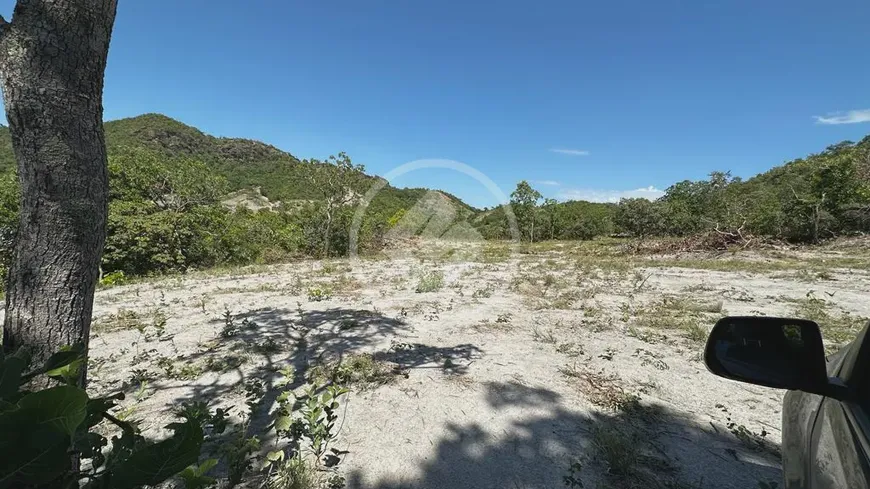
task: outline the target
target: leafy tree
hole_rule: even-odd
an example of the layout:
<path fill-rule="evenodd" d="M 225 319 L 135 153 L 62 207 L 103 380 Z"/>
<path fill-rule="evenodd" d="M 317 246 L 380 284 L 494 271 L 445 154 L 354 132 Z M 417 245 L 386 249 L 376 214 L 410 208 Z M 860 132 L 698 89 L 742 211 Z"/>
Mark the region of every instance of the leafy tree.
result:
<path fill-rule="evenodd" d="M 226 182 L 209 170 L 203 163 L 182 157 L 167 158 L 151 151 L 139 149 L 127 149 L 112 156 L 109 162 L 110 184 L 110 206 L 107 242 L 103 259 L 104 271 L 122 270 L 129 274 L 144 274 L 155 271 L 182 270 L 190 266 L 215 265 L 221 258 L 218 247 L 227 223 L 227 212 L 219 203 L 220 197 L 226 193 Z"/>
<path fill-rule="evenodd" d="M 5 280 L 12 254 L 18 222 L 20 189 L 16 172 L 12 168 L 0 174 L 0 290 L 5 290 Z"/>
<path fill-rule="evenodd" d="M 17 226 L 18 222 L 20 189 L 17 175 L 14 170 L 9 170 L 0 174 L 0 228 L 3 234 L 12 234 Z"/>
<path fill-rule="evenodd" d="M 709 180 L 693 181 L 686 180 L 675 184 L 667 189 L 665 195 L 661 198 L 662 226 L 661 232 L 673 235 L 688 235 L 697 233 L 710 228 L 720 228 L 727 229 L 740 226 L 742 217 L 740 211 L 728 197 L 729 188 L 732 184 L 739 183 L 739 179 L 732 178 L 729 172 L 714 172 L 710 174 Z"/>
<path fill-rule="evenodd" d="M 587 240 L 598 236 L 611 234 L 614 230 L 613 221 L 616 205 L 608 203 L 597 203 L 572 201 L 560 204 L 556 207 L 556 239 L 578 239 Z"/>
<path fill-rule="evenodd" d="M 531 187 L 527 181 L 523 180 L 517 184 L 516 189 L 510 194 L 510 205 L 516 217 L 517 224 L 520 228 L 521 237 L 524 233 L 532 243 L 535 239 L 535 229 L 538 203 L 542 197 L 541 193 Z"/>
<path fill-rule="evenodd" d="M 663 208 L 660 202 L 653 202 L 643 198 L 631 198 L 629 199 L 623 199 L 619 202 L 615 218 L 616 226 L 622 231 L 638 237 L 645 237 L 659 235 L 663 234 L 665 228 Z"/>
<path fill-rule="evenodd" d="M 242 206 L 227 216 L 223 230 L 214 230 L 220 234 L 220 242 L 218 246 L 219 262 L 234 264 L 265 263 L 275 263 L 286 261 L 302 251 L 305 246 L 302 228 L 296 216 L 286 212 L 275 212 L 268 210 L 252 211 Z"/>
<path fill-rule="evenodd" d="M 551 240 L 556 238 L 558 215 L 560 210 L 558 206 L 558 202 L 554 199 L 549 198 L 545 198 L 543 203 L 540 208 L 540 213 L 543 230 L 542 235 Z"/>
<path fill-rule="evenodd" d="M 505 211 L 505 205 L 500 205 L 478 216 L 472 221 L 474 226 L 485 239 L 512 239 L 509 220 Z"/>
<path fill-rule="evenodd" d="M 307 174 L 308 181 L 322 196 L 322 200 L 318 205 L 318 211 L 323 214 L 322 231 L 322 256 L 328 256 L 332 245 L 332 232 L 338 212 L 359 198 L 364 175 L 364 165 L 353 165 L 349 156 L 342 152 L 335 156 L 330 156 L 326 162 L 313 161 L 307 162 L 309 166 Z"/>
<path fill-rule="evenodd" d="M 184 213 L 195 207 L 217 203 L 229 191 L 225 179 L 211 171 L 209 167 L 200 161 L 186 157 L 166 157 L 155 152 L 138 148 L 125 148 L 115 153 L 109 160 L 110 199 L 137 202 L 160 211 L 167 211 L 177 214 Z"/>

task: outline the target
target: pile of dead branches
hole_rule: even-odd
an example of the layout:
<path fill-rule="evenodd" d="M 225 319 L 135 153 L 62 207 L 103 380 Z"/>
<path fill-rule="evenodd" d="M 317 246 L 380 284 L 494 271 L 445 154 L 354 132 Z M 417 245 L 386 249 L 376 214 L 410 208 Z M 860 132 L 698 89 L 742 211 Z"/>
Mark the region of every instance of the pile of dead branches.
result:
<path fill-rule="evenodd" d="M 734 249 L 746 249 L 752 247 L 753 243 L 757 245 L 761 242 L 753 237 L 746 239 L 736 239 L 730 236 L 708 232 L 679 238 L 638 240 L 627 245 L 627 251 L 636 254 L 648 254 L 711 251 L 726 251 Z"/>
<path fill-rule="evenodd" d="M 719 252 L 776 247 L 782 243 L 767 237 L 758 236 L 744 231 L 743 226 L 733 230 L 721 230 L 717 225 L 714 229 L 685 237 L 653 238 L 640 239 L 623 245 L 623 251 L 632 254 L 659 254 L 687 252 Z"/>

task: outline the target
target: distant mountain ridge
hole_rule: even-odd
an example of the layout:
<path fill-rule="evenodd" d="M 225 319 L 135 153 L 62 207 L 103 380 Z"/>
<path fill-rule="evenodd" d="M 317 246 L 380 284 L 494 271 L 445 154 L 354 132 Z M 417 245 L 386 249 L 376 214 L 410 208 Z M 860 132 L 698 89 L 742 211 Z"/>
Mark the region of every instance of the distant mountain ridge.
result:
<path fill-rule="evenodd" d="M 143 148 L 175 157 L 187 157 L 204 162 L 227 180 L 231 192 L 257 191 L 271 201 L 317 200 L 323 197 L 308 184 L 304 174 L 304 163 L 295 156 L 268 144 L 255 140 L 213 136 L 162 114 L 150 113 L 134 117 L 111 121 L 104 123 L 107 149 L 110 156 L 123 147 Z M 386 185 L 377 197 L 388 208 L 409 208 L 430 189 L 398 188 Z M 16 167 L 8 127 L 0 127 L 0 173 Z M 438 190 L 468 216 L 479 211 L 452 194 Z M 369 176 L 372 186 L 382 178 L 377 176 Z"/>

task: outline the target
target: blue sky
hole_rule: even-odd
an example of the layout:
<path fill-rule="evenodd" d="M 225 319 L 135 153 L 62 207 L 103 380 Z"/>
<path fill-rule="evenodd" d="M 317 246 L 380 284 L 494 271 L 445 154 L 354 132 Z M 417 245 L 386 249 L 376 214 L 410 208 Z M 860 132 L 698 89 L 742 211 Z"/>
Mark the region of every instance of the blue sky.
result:
<path fill-rule="evenodd" d="M 549 197 L 606 200 L 625 195 L 656 195 L 656 191 L 684 178 L 701 178 L 715 169 L 746 177 L 845 139 L 858 140 L 870 131 L 870 40 L 866 27 L 870 4 L 867 0 L 637 1 L 580 2 L 356 1 L 317 2 L 198 0 L 121 0 L 107 70 L 104 106 L 107 120 L 159 111 L 212 134 L 260 139 L 303 158 L 322 158 L 342 150 L 373 173 L 384 174 L 404 163 L 425 158 L 455 159 L 478 169 L 508 194 L 519 179 L 529 180 Z M 395 184 L 443 188 L 478 206 L 494 205 L 492 194 L 472 178 L 448 169 L 429 169 L 405 174 Z M 0 14 L 11 15 L 13 0 L 0 0 Z"/>

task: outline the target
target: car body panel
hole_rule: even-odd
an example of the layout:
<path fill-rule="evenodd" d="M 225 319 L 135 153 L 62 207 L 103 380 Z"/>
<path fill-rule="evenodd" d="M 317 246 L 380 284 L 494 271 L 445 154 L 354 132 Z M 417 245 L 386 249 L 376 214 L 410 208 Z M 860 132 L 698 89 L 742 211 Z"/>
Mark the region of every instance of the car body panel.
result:
<path fill-rule="evenodd" d="M 824 398 L 818 395 L 795 391 L 788 391 L 783 400 L 782 423 L 782 458 L 783 476 L 786 489 L 804 489 L 810 487 L 808 478 L 810 462 L 809 456 L 811 443 L 810 439 L 819 409 Z"/>
<path fill-rule="evenodd" d="M 846 413 L 854 407 L 826 397 L 822 403 L 813 429 L 810 451 L 812 462 L 809 466 L 809 488 L 835 488 L 868 489 L 867 471 L 867 458 L 859 443 L 858 428 L 851 420 L 855 418 Z"/>
<path fill-rule="evenodd" d="M 783 434 L 782 438 L 783 474 L 786 489 L 831 489 L 835 488 L 870 489 L 870 447 L 867 436 L 870 432 L 870 421 L 862 408 L 856 403 L 844 402 L 814 394 L 790 390 L 783 398 Z M 854 342 L 828 358 L 827 367 L 829 376 L 838 377 L 845 372 L 851 374 L 860 348 L 870 347 L 863 344 L 864 336 L 862 332 Z"/>

